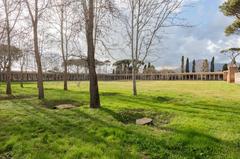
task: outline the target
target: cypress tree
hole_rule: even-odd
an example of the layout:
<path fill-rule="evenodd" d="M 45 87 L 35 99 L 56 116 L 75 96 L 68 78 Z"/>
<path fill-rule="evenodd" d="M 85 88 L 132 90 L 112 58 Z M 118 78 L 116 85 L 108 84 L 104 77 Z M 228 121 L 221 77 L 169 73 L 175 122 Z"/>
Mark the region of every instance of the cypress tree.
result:
<path fill-rule="evenodd" d="M 189 59 L 187 58 L 186 64 L 186 68 L 185 72 L 189 73 Z"/>
<path fill-rule="evenodd" d="M 149 61 L 148 66 L 149 69 L 151 67 L 151 63 Z"/>
<path fill-rule="evenodd" d="M 193 60 L 192 65 L 192 72 L 195 73 L 196 71 L 196 64 L 195 60 Z"/>
<path fill-rule="evenodd" d="M 211 72 L 215 72 L 215 57 L 213 57 L 211 62 L 211 66 L 210 70 Z"/>
<path fill-rule="evenodd" d="M 145 64 L 143 69 L 143 73 L 146 73 L 147 69 L 147 65 Z"/>
<path fill-rule="evenodd" d="M 182 56 L 181 63 L 181 72 L 184 73 L 184 56 Z"/>

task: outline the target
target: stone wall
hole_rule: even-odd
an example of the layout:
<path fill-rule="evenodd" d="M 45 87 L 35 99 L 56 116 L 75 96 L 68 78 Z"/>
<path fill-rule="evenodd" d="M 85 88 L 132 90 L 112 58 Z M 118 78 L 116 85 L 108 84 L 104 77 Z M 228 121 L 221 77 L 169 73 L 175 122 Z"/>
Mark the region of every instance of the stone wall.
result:
<path fill-rule="evenodd" d="M 228 83 L 235 83 L 235 73 L 239 72 L 238 71 L 238 67 L 235 65 L 229 65 L 228 69 L 227 80 Z"/>
<path fill-rule="evenodd" d="M 227 81 L 228 73 L 228 71 L 224 71 L 223 74 L 223 80 L 226 81 Z"/>
<path fill-rule="evenodd" d="M 240 73 L 235 73 L 235 82 L 236 84 L 240 84 Z"/>

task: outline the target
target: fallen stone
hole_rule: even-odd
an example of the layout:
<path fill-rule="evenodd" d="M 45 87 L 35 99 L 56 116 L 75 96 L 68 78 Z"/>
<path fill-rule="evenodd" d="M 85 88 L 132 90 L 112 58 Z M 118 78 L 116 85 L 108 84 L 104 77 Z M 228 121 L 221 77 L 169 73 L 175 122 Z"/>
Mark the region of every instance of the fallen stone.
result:
<path fill-rule="evenodd" d="M 136 122 L 137 125 L 147 125 L 152 124 L 153 120 L 154 119 L 148 118 L 140 118 L 142 119 L 137 119 Z"/>
<path fill-rule="evenodd" d="M 77 107 L 71 104 L 60 104 L 62 105 L 55 106 L 54 109 L 71 109 Z"/>

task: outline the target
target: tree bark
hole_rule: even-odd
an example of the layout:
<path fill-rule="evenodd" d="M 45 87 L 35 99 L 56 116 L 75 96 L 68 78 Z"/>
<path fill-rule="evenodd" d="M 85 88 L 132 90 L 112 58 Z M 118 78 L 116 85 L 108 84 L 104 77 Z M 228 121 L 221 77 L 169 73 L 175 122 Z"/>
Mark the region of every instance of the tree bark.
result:
<path fill-rule="evenodd" d="M 23 64 L 21 67 L 21 79 L 20 84 L 21 88 L 24 88 L 23 83 L 23 79 L 24 81 L 23 76 Z"/>
<path fill-rule="evenodd" d="M 98 86 L 98 81 L 96 71 L 95 58 L 95 54 L 94 37 L 93 39 L 94 33 L 93 34 L 94 28 L 94 0 L 89 0 L 89 7 L 88 16 L 86 19 L 86 34 L 88 49 L 88 64 L 90 80 L 90 108 L 100 108 L 100 100 Z"/>
<path fill-rule="evenodd" d="M 0 68 L 0 85 L 1 87 L 2 79 L 2 68 Z"/>
<path fill-rule="evenodd" d="M 67 91 L 68 89 L 68 73 L 66 61 L 64 63 L 64 90 Z"/>
<path fill-rule="evenodd" d="M 12 60 L 11 55 L 11 46 L 10 31 L 9 16 L 8 10 L 8 6 L 6 1 L 4 1 L 6 18 L 6 22 L 7 38 L 8 50 L 7 59 L 8 63 L 7 64 L 7 70 L 6 85 L 6 94 L 8 95 L 12 95 L 11 82 L 11 68 L 12 62 L 11 58 Z"/>
<path fill-rule="evenodd" d="M 132 31 L 131 37 L 132 35 L 131 39 L 132 37 L 131 44 L 132 60 L 132 77 L 133 91 L 133 95 L 136 96 L 137 96 L 137 92 L 136 79 L 136 66 L 135 62 L 136 62 L 135 58 L 134 45 L 134 15 L 135 5 L 135 1 L 132 1 L 132 17 L 131 24 L 132 22 L 131 26 L 132 24 L 131 28 L 132 27 L 131 33 Z"/>
<path fill-rule="evenodd" d="M 60 30 L 61 38 L 61 48 L 62 56 L 64 67 L 64 90 L 67 91 L 68 89 L 68 73 L 67 64 L 67 60 L 66 58 L 68 57 L 65 57 L 64 42 L 64 23 L 63 25 L 64 19 L 64 8 L 63 1 L 60 3 L 62 3 L 61 6 L 62 4 L 61 9 L 61 20 L 60 18 L 61 24 L 60 23 L 61 32 Z M 67 49 L 66 47 L 66 51 L 67 53 Z M 66 46 L 67 48 L 67 43 Z"/>
<path fill-rule="evenodd" d="M 133 96 L 137 96 L 137 91 L 136 78 L 136 72 L 135 68 L 133 68 L 132 72 L 132 76 L 133 80 L 132 78 L 133 84 Z"/>
<path fill-rule="evenodd" d="M 7 84 L 6 90 L 6 94 L 8 95 L 12 95 L 11 82 L 11 67 L 12 63 L 11 56 L 11 48 L 10 35 L 8 30 L 8 58 L 7 73 L 6 85 Z"/>
<path fill-rule="evenodd" d="M 34 40 L 34 47 L 35 59 L 37 64 L 38 76 L 38 98 L 40 99 L 44 99 L 44 93 L 43 78 L 42 66 L 41 62 L 41 58 L 39 50 L 38 41 L 38 32 L 37 19 L 35 19 L 35 21 L 33 25 L 35 26 L 33 26 Z"/>

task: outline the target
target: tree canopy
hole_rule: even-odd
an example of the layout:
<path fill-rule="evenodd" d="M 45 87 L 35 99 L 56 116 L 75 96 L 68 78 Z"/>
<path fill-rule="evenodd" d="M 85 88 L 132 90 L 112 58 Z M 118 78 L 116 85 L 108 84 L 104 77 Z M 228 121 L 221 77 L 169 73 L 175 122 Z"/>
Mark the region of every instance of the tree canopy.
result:
<path fill-rule="evenodd" d="M 0 44 L 0 70 L 6 71 L 4 70 L 6 69 L 8 62 L 8 57 L 7 59 L 8 53 L 8 45 L 2 44 Z M 22 57 L 23 53 L 22 55 L 22 50 L 21 50 L 18 48 L 14 46 L 12 46 L 10 47 L 11 53 L 11 59 L 13 60 L 17 60 Z"/>
<path fill-rule="evenodd" d="M 125 59 L 117 61 L 112 65 L 116 66 L 120 65 L 124 65 L 124 64 L 128 65 L 132 64 L 132 59 Z M 140 65 L 144 65 L 144 62 L 142 61 L 136 61 L 136 63 Z"/>
<path fill-rule="evenodd" d="M 14 46 L 12 46 L 10 47 L 11 53 L 12 60 L 13 59 L 15 59 L 16 60 L 22 56 L 22 51 L 18 48 Z M 0 44 L 0 57 L 3 57 L 8 55 L 8 45 L 2 44 Z"/>
<path fill-rule="evenodd" d="M 189 65 L 189 58 L 187 58 L 186 63 L 186 67 L 185 72 L 188 73 L 190 72 Z"/>
<path fill-rule="evenodd" d="M 127 64 L 125 65 L 129 65 L 133 62 L 132 61 L 131 59 L 124 59 L 122 60 L 117 61 L 112 65 L 116 66 L 121 65 Z"/>
<path fill-rule="evenodd" d="M 226 35 L 228 36 L 234 34 L 239 34 L 240 32 L 240 0 L 229 0 L 225 1 L 220 7 L 221 12 L 222 11 L 225 16 L 227 16 L 236 17 L 236 18 L 232 24 L 228 26 L 225 30 Z"/>
<path fill-rule="evenodd" d="M 222 70 L 223 71 L 227 71 L 228 69 L 228 64 L 224 64 Z"/>
<path fill-rule="evenodd" d="M 210 69 L 211 72 L 214 72 L 215 70 L 215 57 L 212 57 Z"/>
<path fill-rule="evenodd" d="M 236 64 L 236 59 L 240 54 L 240 48 L 231 48 L 223 50 L 220 52 L 226 55 L 231 59 L 231 63 L 234 64 Z"/>
<path fill-rule="evenodd" d="M 84 67 L 88 67 L 88 62 L 87 58 L 81 58 L 77 59 L 70 59 L 66 61 L 67 65 L 70 66 L 77 66 Z M 96 66 L 101 66 L 109 64 L 110 61 L 109 60 L 103 61 L 95 60 Z"/>

